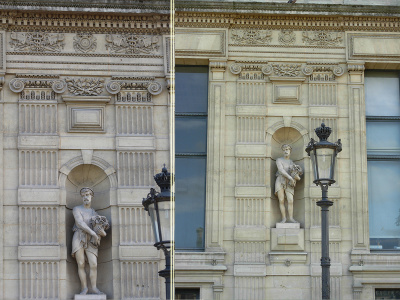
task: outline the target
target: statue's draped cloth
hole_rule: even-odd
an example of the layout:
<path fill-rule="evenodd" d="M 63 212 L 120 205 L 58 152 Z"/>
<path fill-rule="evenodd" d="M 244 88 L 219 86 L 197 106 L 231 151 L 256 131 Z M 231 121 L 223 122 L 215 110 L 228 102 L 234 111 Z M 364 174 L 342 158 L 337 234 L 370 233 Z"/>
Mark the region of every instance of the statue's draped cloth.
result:
<path fill-rule="evenodd" d="M 89 252 L 93 253 L 97 258 L 98 254 L 98 246 L 92 241 L 92 237 L 87 233 L 76 225 L 76 221 L 73 227 L 74 234 L 72 241 L 72 257 L 75 257 L 75 253 L 82 248 Z M 92 217 L 98 215 L 92 207 L 90 210 L 80 211 L 76 212 L 81 215 L 84 222 L 92 229 L 90 222 Z"/>

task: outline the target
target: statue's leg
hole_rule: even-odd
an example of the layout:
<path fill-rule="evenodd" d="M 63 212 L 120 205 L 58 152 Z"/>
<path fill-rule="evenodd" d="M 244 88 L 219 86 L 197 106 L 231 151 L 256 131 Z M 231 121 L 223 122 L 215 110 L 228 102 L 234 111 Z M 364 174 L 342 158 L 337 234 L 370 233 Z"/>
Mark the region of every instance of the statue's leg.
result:
<path fill-rule="evenodd" d="M 92 288 L 94 293 L 97 294 L 103 294 L 97 287 L 97 256 L 92 253 L 87 251 L 86 253 L 88 260 L 90 268 L 90 279 Z"/>
<path fill-rule="evenodd" d="M 85 295 L 86 295 L 88 291 L 86 274 L 85 269 L 85 255 L 83 247 L 76 252 L 75 251 L 75 255 L 78 267 L 78 273 L 81 283 L 81 289 L 82 289 L 80 294 Z"/>
<path fill-rule="evenodd" d="M 278 191 L 277 194 L 279 201 L 279 205 L 282 217 L 282 221 L 279 223 L 285 223 L 286 221 L 286 209 L 284 203 L 284 190 L 282 189 Z"/>
<path fill-rule="evenodd" d="M 288 203 L 288 209 L 289 221 L 293 223 L 297 223 L 297 222 L 293 217 L 293 204 L 294 200 L 293 199 L 293 195 L 291 193 L 287 192 L 286 191 L 286 195 Z"/>

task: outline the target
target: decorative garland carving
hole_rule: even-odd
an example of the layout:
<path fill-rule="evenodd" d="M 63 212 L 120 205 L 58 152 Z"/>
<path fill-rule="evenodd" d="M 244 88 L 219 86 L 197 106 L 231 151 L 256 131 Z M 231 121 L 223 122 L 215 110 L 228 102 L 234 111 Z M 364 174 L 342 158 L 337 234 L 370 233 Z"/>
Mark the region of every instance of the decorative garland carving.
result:
<path fill-rule="evenodd" d="M 93 95 L 96 96 L 102 93 L 104 85 L 104 79 L 100 78 L 80 78 L 76 79 L 72 78 L 67 78 L 66 80 L 69 92 L 77 96 L 89 96 Z"/>
<path fill-rule="evenodd" d="M 105 38 L 106 42 L 106 49 L 112 53 L 133 54 L 145 53 L 148 54 L 153 54 L 157 52 L 160 46 L 158 44 L 159 38 L 155 36 L 149 36 L 130 34 L 107 34 Z"/>
<path fill-rule="evenodd" d="M 272 34 L 271 30 L 248 29 L 247 29 L 243 29 L 239 30 L 232 30 L 231 36 L 234 43 L 242 45 L 261 45 L 268 44 L 271 42 L 272 38 Z"/>
<path fill-rule="evenodd" d="M 64 34 L 60 33 L 50 33 L 41 31 L 39 32 L 13 32 L 9 35 L 11 39 L 10 44 L 16 51 L 47 52 L 60 52 L 64 47 L 65 43 L 63 43 L 64 38 Z"/>
<path fill-rule="evenodd" d="M 35 78 L 34 75 L 31 75 L 31 78 L 17 78 L 21 75 L 17 75 L 17 77 L 13 79 L 9 82 L 9 86 L 11 90 L 16 93 L 20 93 L 26 88 L 31 88 L 35 89 L 39 88 L 44 89 L 52 89 L 56 93 L 60 94 L 66 91 L 67 85 L 65 80 L 56 78 L 52 79 L 43 79 L 40 75 Z"/>
<path fill-rule="evenodd" d="M 335 46 L 339 44 L 343 41 L 343 34 L 340 32 L 317 31 L 311 32 L 305 31 L 307 32 L 303 32 L 303 43 L 304 41 L 307 45 L 328 46 Z"/>
<path fill-rule="evenodd" d="M 283 29 L 279 32 L 278 39 L 279 43 L 285 45 L 290 45 L 294 44 L 295 40 L 296 40 L 296 36 L 293 30 L 291 29 Z"/>
<path fill-rule="evenodd" d="M 96 38 L 94 37 L 92 33 L 77 33 L 75 37 L 74 38 L 73 46 L 76 52 L 86 53 L 90 52 L 94 52 L 96 50 L 97 44 Z"/>
<path fill-rule="evenodd" d="M 301 65 L 299 64 L 274 64 L 272 65 L 275 75 L 283 77 L 285 76 L 290 77 L 295 77 L 299 75 Z"/>

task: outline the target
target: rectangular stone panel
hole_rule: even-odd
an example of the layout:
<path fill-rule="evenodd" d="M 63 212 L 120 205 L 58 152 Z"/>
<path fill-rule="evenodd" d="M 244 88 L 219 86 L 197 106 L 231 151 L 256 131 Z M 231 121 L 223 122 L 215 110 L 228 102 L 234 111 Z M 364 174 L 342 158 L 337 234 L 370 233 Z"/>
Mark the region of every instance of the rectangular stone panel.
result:
<path fill-rule="evenodd" d="M 266 187 L 259 186 L 261 187 L 255 186 L 248 187 L 242 186 L 244 187 L 235 187 L 235 197 L 241 197 L 245 198 L 250 197 L 266 197 L 267 191 Z"/>
<path fill-rule="evenodd" d="M 265 242 L 244 241 L 242 242 L 235 242 L 235 263 L 258 263 L 263 264 L 265 263 L 266 251 L 266 246 Z"/>
<path fill-rule="evenodd" d="M 147 212 L 145 211 L 143 206 L 141 207 L 120 207 L 120 241 L 121 245 L 154 245 L 154 239 L 150 219 Z"/>
<path fill-rule="evenodd" d="M 186 30 L 180 29 L 175 30 L 175 54 L 177 57 L 182 56 L 188 57 L 189 56 L 225 57 L 226 55 L 227 31 L 222 29 L 223 30 L 202 30 L 190 29 Z"/>
<path fill-rule="evenodd" d="M 266 300 L 265 289 L 265 276 L 236 276 L 235 279 L 235 300 L 251 299 L 254 300 Z"/>
<path fill-rule="evenodd" d="M 68 106 L 68 119 L 69 123 L 68 132 L 104 132 L 104 107 L 101 106 L 97 107 L 90 106 L 84 107 L 78 106 L 80 107 L 76 107 Z"/>
<path fill-rule="evenodd" d="M 241 265 L 237 264 L 235 265 L 234 266 L 234 276 L 253 276 L 251 277 L 260 276 L 266 276 L 266 266 L 265 264 L 261 265 L 253 264 L 245 264 Z"/>
<path fill-rule="evenodd" d="M 60 246 L 19 246 L 18 249 L 18 259 L 21 260 L 59 260 L 60 258 Z"/>
<path fill-rule="evenodd" d="M 265 198 L 237 198 L 235 202 L 236 202 L 235 213 L 235 226 L 263 226 L 265 222 L 266 207 L 265 206 Z"/>
<path fill-rule="evenodd" d="M 117 136 L 116 139 L 116 146 L 117 150 L 130 150 L 134 149 L 147 150 L 155 150 L 156 148 L 156 141 L 154 136 Z"/>
<path fill-rule="evenodd" d="M 265 117 L 242 116 L 238 116 L 236 120 L 237 122 L 237 143 L 265 143 Z"/>
<path fill-rule="evenodd" d="M 19 105 L 19 132 L 22 134 L 45 134 L 45 135 L 57 133 L 57 104 L 28 104 L 24 103 Z"/>
<path fill-rule="evenodd" d="M 28 300 L 33 299 L 59 299 L 59 262 L 51 262 L 45 261 L 35 262 L 26 261 L 24 262 L 20 262 L 20 281 L 19 279 L 20 287 L 20 299 Z"/>
<path fill-rule="evenodd" d="M 300 99 L 300 84 L 296 85 L 292 84 L 291 85 L 287 84 L 274 84 L 274 88 L 273 103 L 280 104 L 301 104 Z"/>
<path fill-rule="evenodd" d="M 38 206 L 19 206 L 19 212 L 20 228 L 19 241 L 20 245 L 43 245 L 58 244 L 58 228 L 59 224 L 58 212 L 58 208 L 49 206 L 48 207 Z"/>
<path fill-rule="evenodd" d="M 236 156 L 258 157 L 265 157 L 266 155 L 267 148 L 265 144 L 259 145 L 250 144 L 246 144 L 244 145 L 236 145 L 235 152 Z"/>
<path fill-rule="evenodd" d="M 159 263 L 155 261 L 125 261 L 121 263 L 121 295 L 122 299 L 138 299 L 143 298 L 150 299 L 158 299 L 160 296 L 160 282 L 158 273 L 159 269 Z"/>
<path fill-rule="evenodd" d="M 139 187 L 147 187 L 154 186 L 155 184 L 153 177 L 155 173 L 154 166 L 154 152 L 141 152 L 125 151 L 127 152 L 119 151 L 118 154 L 118 178 L 119 186 L 124 187 L 134 186 Z"/>
<path fill-rule="evenodd" d="M 20 188 L 18 191 L 18 205 L 37 205 L 41 206 L 46 205 L 55 205 L 59 204 L 60 199 L 59 193 L 59 189 L 52 189 L 42 188 L 44 189 L 36 188 Z"/>
<path fill-rule="evenodd" d="M 21 150 L 19 157 L 19 164 L 20 172 L 19 181 L 21 186 L 38 186 L 36 187 L 44 186 L 53 187 L 57 186 L 58 172 L 58 158 L 57 151 L 37 150 Z"/>
<path fill-rule="evenodd" d="M 116 115 L 117 135 L 153 135 L 153 106 L 125 105 L 116 105 Z"/>
<path fill-rule="evenodd" d="M 400 60 L 400 34 L 386 34 L 378 33 L 380 34 L 368 33 L 350 33 L 347 35 L 348 43 L 348 59 L 360 59 L 368 61 L 397 60 L 396 61 Z"/>
<path fill-rule="evenodd" d="M 238 226 L 234 228 L 234 240 L 237 241 L 266 241 L 270 239 L 270 230 L 264 226 Z"/>
<path fill-rule="evenodd" d="M 236 158 L 236 186 L 260 186 L 265 185 L 265 158 Z"/>

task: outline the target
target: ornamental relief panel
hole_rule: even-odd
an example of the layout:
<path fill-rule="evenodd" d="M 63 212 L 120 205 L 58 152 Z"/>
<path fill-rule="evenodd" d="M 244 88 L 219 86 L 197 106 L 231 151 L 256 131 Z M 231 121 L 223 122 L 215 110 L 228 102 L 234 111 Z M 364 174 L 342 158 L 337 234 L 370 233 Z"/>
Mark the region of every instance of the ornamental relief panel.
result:
<path fill-rule="evenodd" d="M 27 32 L 19 32 L 15 31 L 10 33 L 9 38 L 9 51 L 19 52 L 40 53 L 52 53 L 55 55 L 58 53 L 76 53 L 87 54 L 99 52 L 114 54 L 135 55 L 139 54 L 144 55 L 153 55 L 160 54 L 161 40 L 159 36 L 147 35 L 141 35 L 132 33 L 110 34 L 96 34 L 89 32 L 80 32 L 75 34 L 69 33 L 62 33 L 41 31 Z"/>
<path fill-rule="evenodd" d="M 272 31 L 270 30 L 248 29 L 242 29 L 240 30 L 232 30 L 231 37 L 232 41 L 234 44 L 245 45 L 263 45 L 268 44 L 271 42 L 272 38 Z"/>
<path fill-rule="evenodd" d="M 100 78 L 80 78 L 76 79 L 72 78 L 66 78 L 67 85 L 68 87 L 68 91 L 76 96 L 97 96 L 101 94 L 103 90 L 104 84 L 104 79 Z"/>
<path fill-rule="evenodd" d="M 12 32 L 10 35 L 10 44 L 12 48 L 16 51 L 41 52 L 61 52 L 64 48 L 65 45 L 64 40 L 65 36 L 61 33 L 52 33 L 40 31 L 41 32 Z"/>
<path fill-rule="evenodd" d="M 258 46 L 262 45 L 279 46 L 308 47 L 306 46 L 317 47 L 332 47 L 343 46 L 343 38 L 344 34 L 341 32 L 333 32 L 324 30 L 314 31 L 295 31 L 292 29 L 282 29 L 279 31 L 267 30 L 263 30 L 255 28 L 249 28 L 247 29 L 232 29 L 231 34 L 231 46 Z"/>
<path fill-rule="evenodd" d="M 105 38 L 106 44 L 106 49 L 112 53 L 129 54 L 142 54 L 140 53 L 149 54 L 153 54 L 157 52 L 160 46 L 159 43 L 159 38 L 155 36 L 141 36 L 133 34 L 107 34 Z"/>
<path fill-rule="evenodd" d="M 94 37 L 92 33 L 77 33 L 75 37 L 74 38 L 73 46 L 76 52 L 86 53 L 95 51 L 97 46 L 97 41 L 96 37 Z"/>

